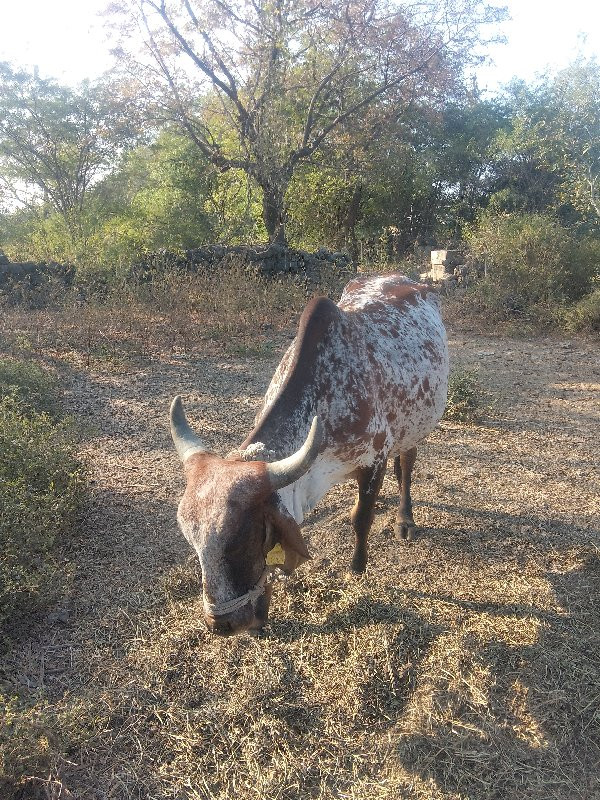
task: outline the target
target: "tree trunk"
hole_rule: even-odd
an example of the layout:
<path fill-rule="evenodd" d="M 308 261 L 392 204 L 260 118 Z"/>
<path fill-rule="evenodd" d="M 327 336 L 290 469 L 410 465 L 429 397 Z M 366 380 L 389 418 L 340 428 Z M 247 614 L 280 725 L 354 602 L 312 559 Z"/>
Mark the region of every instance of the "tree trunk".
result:
<path fill-rule="evenodd" d="M 285 246 L 287 243 L 285 232 L 285 189 L 275 188 L 268 186 L 262 186 L 263 196 L 263 218 L 269 239 L 269 243 L 275 243 Z"/>
<path fill-rule="evenodd" d="M 345 218 L 343 222 L 345 245 L 348 249 L 353 265 L 358 264 L 359 258 L 359 249 L 356 234 L 356 227 L 362 216 L 362 208 L 363 186 L 362 182 L 358 182 L 355 186 L 353 193 L 346 211 Z"/>

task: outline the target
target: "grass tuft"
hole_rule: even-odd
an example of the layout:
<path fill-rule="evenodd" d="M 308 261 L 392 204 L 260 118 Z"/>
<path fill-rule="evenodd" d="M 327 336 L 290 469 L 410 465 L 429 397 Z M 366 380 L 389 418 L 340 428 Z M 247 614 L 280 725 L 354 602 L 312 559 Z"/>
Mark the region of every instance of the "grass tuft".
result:
<path fill-rule="evenodd" d="M 450 372 L 448 388 L 448 399 L 445 414 L 446 419 L 453 421 L 472 424 L 477 422 L 482 412 L 483 398 L 483 392 L 481 388 L 477 371 L 459 368 Z"/>

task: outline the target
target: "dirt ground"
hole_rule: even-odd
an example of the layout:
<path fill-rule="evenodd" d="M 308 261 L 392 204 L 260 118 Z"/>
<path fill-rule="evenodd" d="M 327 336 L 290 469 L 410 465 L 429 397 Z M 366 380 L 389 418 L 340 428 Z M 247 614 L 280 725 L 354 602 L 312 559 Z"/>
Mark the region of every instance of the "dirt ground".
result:
<path fill-rule="evenodd" d="M 57 363 L 67 388 L 66 403 L 85 430 L 82 452 L 93 484 L 81 528 L 65 548 L 74 573 L 69 594 L 12 654 L 4 675 L 40 698 L 57 722 L 48 732 L 52 771 L 28 782 L 46 797 L 91 800 L 227 798 L 421 798 L 425 800 L 600 798 L 600 479 L 599 418 L 600 361 L 597 341 L 503 339 L 450 331 L 452 366 L 476 367 L 487 394 L 488 411 L 477 426 L 443 422 L 419 450 L 413 494 L 419 537 L 411 546 L 395 540 L 392 529 L 398 490 L 390 467 L 386 476 L 371 537 L 369 568 L 363 578 L 348 574 L 352 545 L 348 515 L 356 492 L 351 482 L 336 487 L 310 515 L 304 530 L 313 557 L 285 587 L 276 587 L 267 637 L 212 638 L 203 628 L 197 568 L 175 522 L 176 505 L 184 483 L 168 433 L 167 412 L 172 395 L 182 393 L 194 428 L 215 451 L 224 454 L 242 441 L 291 332 L 277 335 L 269 357 L 160 353 L 140 364 L 87 364 L 74 356 Z"/>

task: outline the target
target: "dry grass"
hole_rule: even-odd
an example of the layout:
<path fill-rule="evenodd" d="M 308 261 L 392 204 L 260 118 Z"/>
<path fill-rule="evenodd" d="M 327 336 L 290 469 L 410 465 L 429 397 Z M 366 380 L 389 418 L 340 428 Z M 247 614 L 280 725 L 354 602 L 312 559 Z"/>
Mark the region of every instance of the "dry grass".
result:
<path fill-rule="evenodd" d="M 125 283 L 101 290 L 84 298 L 76 288 L 65 292 L 60 299 L 53 295 L 46 307 L 5 306 L 0 324 L 4 348 L 19 354 L 50 355 L 64 360 L 74 353 L 84 358 L 86 366 L 121 367 L 162 356 L 166 352 L 181 354 L 200 352 L 211 355 L 224 353 L 258 355 L 270 350 L 273 332 L 289 325 L 290 315 L 300 311 L 316 288 L 297 276 L 284 276 L 278 280 L 259 278 L 234 262 L 227 270 L 189 274 L 182 273 L 168 274 L 139 285 Z M 331 290 L 336 294 L 341 279 L 331 276 Z"/>
<path fill-rule="evenodd" d="M 227 351 L 159 348 L 133 369 L 107 370 L 100 360 L 87 361 L 84 349 L 57 350 L 54 360 L 67 385 L 69 403 L 89 429 L 83 449 L 94 481 L 84 523 L 68 556 L 76 567 L 72 595 L 59 618 L 47 619 L 29 632 L 2 664 L 3 691 L 16 696 L 12 738 L 4 740 L 6 798 L 237 800 L 299 798 L 365 800 L 538 800 L 600 797 L 600 575 L 597 434 L 598 363 L 592 343 L 516 342 L 462 336 L 451 341 L 455 366 L 478 369 L 481 383 L 495 397 L 494 416 L 473 427 L 444 422 L 421 449 L 413 493 L 421 538 L 411 547 L 395 541 L 392 533 L 397 491 L 391 471 L 385 481 L 372 536 L 370 566 L 362 579 L 346 573 L 352 551 L 348 517 L 355 490 L 351 483 L 336 487 L 312 514 L 305 529 L 314 557 L 275 598 L 267 637 L 211 638 L 201 622 L 198 573 L 173 520 L 181 479 L 164 418 L 171 395 L 183 390 L 196 426 L 216 451 L 225 452 L 242 441 L 278 356 L 263 358 L 228 340 Z M 287 339 L 284 331 L 271 345 L 280 352 Z"/>

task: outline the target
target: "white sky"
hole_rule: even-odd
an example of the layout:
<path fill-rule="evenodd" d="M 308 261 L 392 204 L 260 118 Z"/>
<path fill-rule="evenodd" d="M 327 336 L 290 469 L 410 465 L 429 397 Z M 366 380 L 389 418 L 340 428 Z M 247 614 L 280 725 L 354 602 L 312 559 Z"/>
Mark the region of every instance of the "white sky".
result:
<path fill-rule="evenodd" d="M 0 0 L 0 61 L 8 61 L 15 66 L 31 68 L 38 66 L 42 77 L 55 77 L 59 82 L 73 84 L 96 77 L 111 66 L 110 47 L 103 30 L 104 22 L 98 15 L 108 4 L 109 0 Z"/>
<path fill-rule="evenodd" d="M 88 78 L 94 78 L 110 66 L 109 43 L 103 28 L 103 21 L 97 14 L 107 6 L 107 0 L 0 0 L 0 60 L 9 61 L 15 65 L 31 68 L 36 65 L 44 77 L 54 77 L 61 82 L 74 84 Z M 600 56 L 600 2 L 596 0 L 505 0 L 513 20 L 502 27 L 508 39 L 508 45 L 494 47 L 490 52 L 495 64 L 478 70 L 479 88 L 492 90 L 516 76 L 530 82 L 537 74 L 552 73 L 563 67 L 579 54 Z"/>
<path fill-rule="evenodd" d="M 515 76 L 529 82 L 539 75 L 550 75 L 565 67 L 579 55 L 587 57 L 596 56 L 600 62 L 600 0 L 503 0 L 496 0 L 497 5 L 507 5 L 512 19 L 501 26 L 508 41 L 505 45 L 497 45 L 489 50 L 494 64 L 478 69 L 478 83 L 480 88 L 493 90 L 500 84 L 506 83 Z"/>

